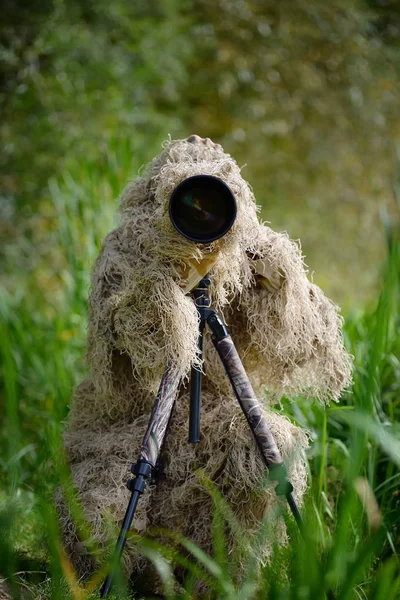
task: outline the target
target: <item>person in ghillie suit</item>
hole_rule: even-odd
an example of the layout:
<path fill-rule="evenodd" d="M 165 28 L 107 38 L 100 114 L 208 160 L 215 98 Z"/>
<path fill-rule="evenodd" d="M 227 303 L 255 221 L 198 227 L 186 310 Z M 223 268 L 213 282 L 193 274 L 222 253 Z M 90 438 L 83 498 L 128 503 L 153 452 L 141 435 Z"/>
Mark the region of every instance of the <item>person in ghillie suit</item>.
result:
<path fill-rule="evenodd" d="M 173 364 L 182 382 L 162 454 L 163 477 L 140 498 L 132 529 L 142 534 L 162 527 L 184 534 L 207 552 L 212 552 L 212 500 L 196 473 L 199 468 L 228 501 L 239 525 L 246 531 L 250 544 L 263 517 L 285 501 L 276 497 L 273 482 L 265 483 L 265 466 L 212 343 L 206 332 L 200 443 L 188 444 L 189 395 L 187 381 L 192 365 L 198 365 L 198 314 L 190 292 L 204 275 L 210 274 L 212 306 L 226 322 L 287 466 L 296 499 L 300 504 L 307 485 L 304 449 L 308 444 L 307 434 L 282 415 L 269 409 L 282 395 L 303 394 L 322 401 L 337 400 L 351 379 L 351 360 L 344 347 L 339 310 L 307 276 L 299 246 L 284 233 L 277 233 L 258 220 L 254 196 L 235 161 L 217 144 L 194 135 L 184 140 L 170 141 L 148 167 L 147 173 L 128 185 L 121 197 L 120 225 L 106 237 L 94 268 L 89 306 L 88 350 L 90 373 L 75 391 L 65 437 L 65 445 L 77 492 L 94 537 L 100 547 L 116 543 L 106 523 L 120 524 L 130 495 L 125 486 L 130 465 L 137 456 L 166 363 Z M 237 218 L 231 230 L 222 239 L 202 245 L 182 237 L 169 220 L 168 201 L 175 187 L 187 177 L 200 174 L 217 176 L 229 186 L 237 200 Z M 80 538 L 67 508 L 60 499 L 61 520 L 66 548 L 82 577 L 94 570 L 96 561 Z M 129 540 L 123 555 L 124 571 L 140 578 L 148 564 Z M 277 520 L 275 535 L 282 545 L 288 540 L 282 518 Z M 273 547 L 270 539 L 263 548 L 258 548 L 260 565 L 267 561 Z M 235 534 L 228 535 L 228 552 L 235 546 Z"/>

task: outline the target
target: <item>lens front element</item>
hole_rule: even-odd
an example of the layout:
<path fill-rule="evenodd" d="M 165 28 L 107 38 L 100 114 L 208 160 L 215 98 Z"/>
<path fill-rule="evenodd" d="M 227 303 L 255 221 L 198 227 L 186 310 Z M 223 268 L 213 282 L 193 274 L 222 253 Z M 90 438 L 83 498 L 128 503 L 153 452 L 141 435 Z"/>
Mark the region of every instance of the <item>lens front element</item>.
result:
<path fill-rule="evenodd" d="M 186 179 L 177 186 L 171 196 L 169 210 L 171 220 L 176 229 L 185 237 L 191 240 L 204 243 L 208 243 L 217 240 L 228 232 L 234 223 L 237 211 L 235 198 L 229 187 L 217 177 L 205 175 L 198 175 Z"/>

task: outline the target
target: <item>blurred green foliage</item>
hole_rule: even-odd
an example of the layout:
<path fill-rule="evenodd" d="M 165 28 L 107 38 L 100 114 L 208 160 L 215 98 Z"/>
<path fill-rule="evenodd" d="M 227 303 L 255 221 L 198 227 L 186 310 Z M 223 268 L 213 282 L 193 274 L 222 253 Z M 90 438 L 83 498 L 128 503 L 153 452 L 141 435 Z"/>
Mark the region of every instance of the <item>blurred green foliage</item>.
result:
<path fill-rule="evenodd" d="M 3 24 L 3 55 L 5 67 L 2 73 L 2 106 L 7 118 L 3 121 L 1 133 L 4 141 L 3 168 L 9 171 L 6 185 L 19 204 L 30 203 L 36 208 L 37 194 L 43 191 L 48 177 L 57 173 L 63 159 L 67 161 L 70 156 L 100 158 L 102 153 L 106 153 L 110 138 L 129 137 L 135 138 L 135 147 L 147 147 L 150 157 L 155 148 L 154 137 L 174 126 L 175 116 L 171 108 L 171 96 L 176 101 L 176 88 L 183 79 L 184 63 L 187 54 L 182 22 L 173 3 L 167 3 L 91 2 L 55 0 L 43 6 L 40 21 L 36 12 L 27 10 L 22 23 L 17 20 L 21 15 L 17 5 L 12 4 L 10 23 Z M 28 32 L 21 36 L 21 27 Z"/>
<path fill-rule="evenodd" d="M 216 139 L 245 166 L 244 172 L 274 230 L 287 229 L 293 238 L 301 237 L 310 270 L 316 270 L 316 282 L 346 307 L 346 343 L 356 358 L 355 385 L 339 407 L 326 409 L 299 399 L 294 404 L 284 401 L 284 413 L 311 432 L 313 442 L 309 456 L 311 491 L 306 505 L 311 536 L 305 545 L 279 551 L 257 579 L 249 575 L 248 589 L 234 590 L 230 575 L 235 563 L 227 564 L 221 536 L 224 510 L 217 496 L 215 561 L 197 554 L 198 563 L 215 579 L 215 589 L 225 598 L 315 598 L 333 589 L 339 599 L 358 598 L 396 599 L 399 589 L 399 452 L 400 328 L 398 307 L 400 262 L 396 224 L 400 194 L 398 166 L 399 121 L 396 114 L 400 95 L 400 4 L 387 0 L 213 0 L 150 0 L 146 2 L 75 0 L 5 0 L 0 28 L 1 190 L 0 219 L 2 278 L 0 293 L 1 342 L 0 449 L 0 569 L 12 581 L 18 598 L 21 580 L 13 574 L 23 570 L 22 586 L 32 598 L 84 597 L 62 556 L 52 502 L 54 489 L 62 479 L 60 451 L 62 428 L 74 384 L 82 377 L 90 270 L 106 233 L 113 227 L 117 196 L 139 167 L 153 157 L 168 134 L 177 139 L 195 133 Z M 383 523 L 377 532 L 368 514 L 369 505 L 355 482 L 362 478 L 377 499 Z M 382 270 L 384 263 L 382 291 L 375 307 Z"/>
<path fill-rule="evenodd" d="M 4 117 L 0 126 L 2 185 L 1 231 L 6 235 L 24 235 L 13 227 L 31 213 L 42 214 L 40 200 L 46 197 L 47 179 L 60 173 L 72 159 L 83 157 L 101 165 L 111 144 L 130 140 L 134 161 L 131 173 L 155 154 L 169 133 L 174 139 L 196 133 L 216 139 L 244 165 L 244 174 L 253 186 L 265 217 L 276 230 L 286 229 L 293 238 L 301 238 L 311 271 L 316 271 L 316 280 L 338 301 L 348 306 L 372 297 L 385 250 L 378 212 L 382 205 L 396 218 L 392 187 L 398 171 L 399 122 L 396 111 L 400 97 L 399 9 L 397 3 L 384 0 L 283 1 L 209 0 L 152 0 L 148 2 L 55 0 L 38 3 L 6 1 L 1 30 L 0 104 Z"/>

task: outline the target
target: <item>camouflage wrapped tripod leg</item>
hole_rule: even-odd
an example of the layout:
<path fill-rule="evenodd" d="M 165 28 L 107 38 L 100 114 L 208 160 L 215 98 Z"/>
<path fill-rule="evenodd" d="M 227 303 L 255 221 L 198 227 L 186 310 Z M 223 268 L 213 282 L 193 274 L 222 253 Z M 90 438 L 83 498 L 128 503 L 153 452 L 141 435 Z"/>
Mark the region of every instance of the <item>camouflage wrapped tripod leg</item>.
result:
<path fill-rule="evenodd" d="M 293 487 L 288 479 L 285 465 L 275 440 L 261 406 L 257 398 L 232 339 L 225 325 L 215 312 L 211 311 L 207 321 L 213 333 L 212 340 L 232 385 L 234 392 L 247 420 L 261 454 L 263 460 L 269 471 L 270 478 L 278 483 L 275 490 L 278 495 L 286 496 L 290 507 L 299 526 L 303 526 L 301 517 L 292 495 Z"/>
<path fill-rule="evenodd" d="M 128 481 L 128 489 L 132 492 L 118 538 L 115 551 L 113 567 L 104 584 L 101 591 L 101 597 L 105 598 L 111 589 L 114 569 L 118 564 L 123 551 L 139 499 L 146 487 L 147 481 L 151 476 L 161 450 L 173 407 L 178 393 L 180 379 L 173 367 L 167 366 L 161 381 L 146 433 L 143 440 L 139 460 L 133 464 L 131 469 L 135 477 Z"/>

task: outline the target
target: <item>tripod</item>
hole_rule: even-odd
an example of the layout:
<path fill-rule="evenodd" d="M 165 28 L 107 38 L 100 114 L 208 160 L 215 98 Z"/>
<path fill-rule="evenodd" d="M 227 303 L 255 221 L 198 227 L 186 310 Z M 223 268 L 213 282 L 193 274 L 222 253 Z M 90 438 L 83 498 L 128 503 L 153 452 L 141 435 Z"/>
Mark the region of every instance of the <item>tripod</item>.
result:
<path fill-rule="evenodd" d="M 237 399 L 244 413 L 269 474 L 270 479 L 277 482 L 275 489 L 277 495 L 286 497 L 288 503 L 301 532 L 303 528 L 302 519 L 292 494 L 293 488 L 287 476 L 287 472 L 278 448 L 233 342 L 223 321 L 210 306 L 208 290 L 211 281 L 206 276 L 192 292 L 200 316 L 198 348 L 201 359 L 203 348 L 203 333 L 207 322 L 212 332 L 212 340 L 226 371 Z M 156 467 L 157 460 L 164 441 L 169 421 L 178 392 L 180 381 L 172 365 L 168 365 L 162 378 L 147 430 L 142 443 L 140 456 L 137 462 L 132 464 L 131 471 L 135 477 L 128 481 L 127 487 L 132 492 L 116 546 L 114 560 L 118 562 L 122 554 L 140 496 L 143 492 Z M 189 426 L 189 441 L 195 443 L 200 441 L 200 400 L 202 371 L 192 367 L 191 380 Z M 112 586 L 113 571 L 111 571 L 103 585 L 100 598 L 106 598 Z"/>

